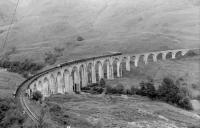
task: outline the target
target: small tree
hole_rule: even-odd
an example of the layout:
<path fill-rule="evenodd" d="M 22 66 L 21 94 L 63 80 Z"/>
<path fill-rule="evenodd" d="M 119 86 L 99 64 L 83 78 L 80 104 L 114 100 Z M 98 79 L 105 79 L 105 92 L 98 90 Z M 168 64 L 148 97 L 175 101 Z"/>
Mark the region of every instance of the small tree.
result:
<path fill-rule="evenodd" d="M 36 101 L 38 101 L 42 99 L 42 97 L 43 97 L 41 92 L 39 91 L 35 91 L 37 92 L 33 92 L 32 99 Z"/>

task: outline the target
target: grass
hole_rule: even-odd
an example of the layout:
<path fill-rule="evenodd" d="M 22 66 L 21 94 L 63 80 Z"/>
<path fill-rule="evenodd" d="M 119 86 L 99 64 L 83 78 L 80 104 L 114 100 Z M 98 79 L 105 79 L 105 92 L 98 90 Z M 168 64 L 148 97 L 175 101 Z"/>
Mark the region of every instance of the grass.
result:
<path fill-rule="evenodd" d="M 11 97 L 13 93 L 15 93 L 16 90 L 19 84 L 25 80 L 24 78 L 23 78 L 19 75 L 14 73 L 10 73 L 5 71 L 0 71 L 0 96 L 3 97 Z"/>
<path fill-rule="evenodd" d="M 12 55 L 10 59 L 17 60 L 27 58 L 31 58 L 37 61 L 43 61 L 45 52 L 52 50 L 55 47 L 65 48 L 63 57 L 60 57 L 59 61 L 61 62 L 77 58 L 102 54 L 108 51 L 133 52 L 135 53 L 160 50 L 194 47 L 199 47 L 199 27 L 198 23 L 199 11 L 198 12 L 199 5 L 193 1 L 185 0 L 181 1 L 161 0 L 157 1 L 153 0 L 142 0 L 134 1 L 112 0 L 108 1 L 104 0 L 92 1 L 94 0 L 78 1 L 69 0 L 71 1 L 62 0 L 58 1 L 45 0 L 37 2 L 30 0 L 31 3 L 26 5 L 21 2 L 17 11 L 16 19 L 9 36 L 6 48 L 17 46 L 17 53 Z M 3 0 L 0 3 L 0 28 L 3 32 L 0 35 L 0 39 L 3 40 L 6 34 L 7 26 L 10 16 L 13 12 L 14 4 L 9 1 Z M 77 37 L 84 37 L 83 41 L 77 41 Z"/>
<path fill-rule="evenodd" d="M 197 114 L 180 109 L 172 106 L 165 103 L 156 101 L 152 101 L 146 98 L 138 96 L 127 97 L 114 95 L 109 95 L 97 96 L 87 94 L 75 95 L 73 99 L 71 95 L 71 100 L 66 99 L 66 96 L 61 96 L 55 100 L 55 98 L 49 99 L 48 103 L 55 104 L 59 104 L 62 108 L 65 113 L 68 113 L 69 117 L 68 119 L 74 119 L 74 115 L 79 120 L 85 120 L 81 122 L 76 122 L 76 128 L 78 128 L 83 125 L 88 124 L 88 128 L 93 127 L 97 124 L 98 121 L 102 122 L 104 127 L 119 127 L 128 128 L 128 125 L 138 123 L 136 124 L 144 127 L 145 122 L 151 127 L 158 126 L 163 127 L 170 126 L 174 126 L 181 127 L 193 124 L 197 124 L 200 118 Z M 161 122 L 157 124 L 155 122 Z M 74 125 L 72 122 L 72 128 Z M 56 123 L 61 126 L 58 122 Z M 54 118 L 54 115 L 51 116 Z"/>

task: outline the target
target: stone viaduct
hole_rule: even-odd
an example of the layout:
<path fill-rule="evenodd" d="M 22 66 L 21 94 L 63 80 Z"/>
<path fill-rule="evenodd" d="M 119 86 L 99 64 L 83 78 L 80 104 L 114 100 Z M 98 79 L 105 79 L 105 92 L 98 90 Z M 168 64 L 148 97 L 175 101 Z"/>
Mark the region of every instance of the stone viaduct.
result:
<path fill-rule="evenodd" d="M 192 49 L 177 49 L 179 50 L 174 50 L 160 51 L 152 52 L 137 54 L 128 54 L 114 53 L 110 55 L 107 55 L 95 57 L 69 62 L 63 64 L 59 64 L 55 69 L 44 73 L 35 79 L 29 84 L 27 90 L 26 88 L 27 93 L 31 95 L 34 91 L 41 91 L 44 97 L 48 97 L 52 94 L 56 94 L 58 93 L 62 94 L 67 93 L 72 93 L 81 92 L 81 87 L 85 87 L 89 84 L 96 83 L 102 78 L 107 79 L 112 79 L 122 77 L 125 70 L 130 71 L 131 69 L 130 64 L 132 63 L 136 67 L 137 67 L 142 63 L 147 64 L 150 62 L 156 62 L 159 60 L 174 59 L 180 56 L 183 56 L 191 50 L 194 50 Z"/>

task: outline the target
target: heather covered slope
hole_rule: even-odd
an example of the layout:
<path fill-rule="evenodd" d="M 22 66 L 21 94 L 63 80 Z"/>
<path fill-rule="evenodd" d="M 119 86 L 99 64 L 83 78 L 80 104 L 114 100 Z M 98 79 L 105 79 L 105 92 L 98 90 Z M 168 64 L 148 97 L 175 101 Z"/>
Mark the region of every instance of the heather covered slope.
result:
<path fill-rule="evenodd" d="M 54 47 L 65 47 L 64 60 L 76 57 L 98 54 L 108 51 L 135 52 L 145 52 L 147 51 L 191 47 L 198 47 L 200 39 L 199 24 L 200 16 L 199 7 L 199 1 L 195 0 L 174 0 L 176 1 L 168 0 L 138 0 L 136 1 L 130 0 L 61 0 L 57 1 L 53 0 L 30 0 L 27 2 L 21 1 L 17 12 L 16 21 L 14 25 L 8 41 L 7 47 L 16 46 L 18 50 L 17 56 L 20 55 L 22 59 L 26 56 L 39 60 L 42 60 L 44 52 L 50 50 Z M 76 38 L 81 35 L 84 39 L 83 41 L 77 41 Z M 4 39 L 6 32 L 0 34 L 0 39 Z M 0 28 L 0 30 L 6 28 L 3 24 Z M 11 7 L 9 8 L 13 9 L 15 8 Z"/>

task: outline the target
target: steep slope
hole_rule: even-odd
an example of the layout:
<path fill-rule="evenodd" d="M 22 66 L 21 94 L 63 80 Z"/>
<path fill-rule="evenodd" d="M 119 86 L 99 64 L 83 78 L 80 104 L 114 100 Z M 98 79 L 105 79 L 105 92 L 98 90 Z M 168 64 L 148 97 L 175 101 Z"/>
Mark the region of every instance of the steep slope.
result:
<path fill-rule="evenodd" d="M 6 97 L 11 97 L 12 95 L 16 90 L 19 84 L 25 80 L 25 79 L 20 76 L 20 75 L 13 73 L 9 73 L 11 72 L 3 71 L 1 68 L 0 75 L 0 94 L 1 98 Z"/>
<path fill-rule="evenodd" d="M 63 0 L 56 1 L 50 0 L 29 0 L 28 3 L 21 0 L 17 15 L 17 20 L 14 25 L 8 41 L 7 47 L 13 46 L 17 46 L 19 51 L 17 56 L 27 56 L 39 60 L 43 58 L 43 53 L 55 47 L 66 47 L 65 56 L 61 59 L 71 58 L 89 55 L 99 54 L 108 51 L 137 52 L 141 52 L 162 49 L 168 49 L 188 47 L 198 47 L 200 39 L 199 22 L 200 18 L 199 5 L 199 1 L 181 0 L 183 1 L 175 0 L 177 1 L 167 0 L 139 0 L 135 1 L 131 0 Z M 81 42 L 76 41 L 77 36 L 82 36 L 85 40 Z M 4 38 L 6 34 L 1 34 L 0 39 Z"/>

